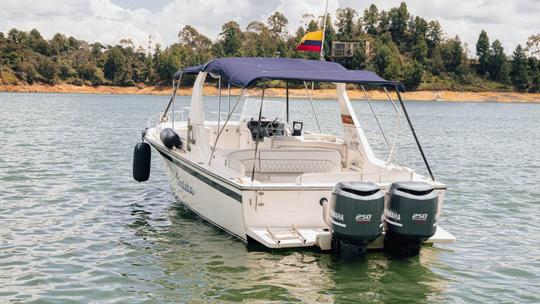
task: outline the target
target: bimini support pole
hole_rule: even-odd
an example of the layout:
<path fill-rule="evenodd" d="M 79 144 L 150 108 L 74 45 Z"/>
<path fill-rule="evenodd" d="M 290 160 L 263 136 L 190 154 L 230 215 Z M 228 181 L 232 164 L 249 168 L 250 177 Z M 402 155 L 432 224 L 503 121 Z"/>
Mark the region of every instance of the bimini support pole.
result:
<path fill-rule="evenodd" d="M 289 83 L 290 82 L 286 81 L 286 120 L 288 124 L 289 122 Z"/>
<path fill-rule="evenodd" d="M 265 80 L 263 87 L 261 97 L 261 103 L 259 111 L 257 131 L 257 137 L 255 143 L 255 144 L 253 163 L 251 178 L 252 183 L 253 182 L 255 173 L 256 161 L 258 149 L 259 142 L 262 138 L 261 139 L 261 134 L 260 132 L 262 115 L 263 105 L 266 87 L 266 82 Z M 259 170 L 260 172 L 260 167 Z"/>
<path fill-rule="evenodd" d="M 178 88 L 179 88 L 182 76 L 182 74 L 180 74 L 177 81 L 176 80 L 176 85 L 174 79 L 173 80 L 173 90 L 172 95 L 168 104 L 163 114 L 160 119 L 161 120 L 164 118 L 162 117 L 166 117 L 168 111 L 172 104 L 174 104 L 175 99 Z M 174 124 L 174 120 L 173 118 L 173 122 Z M 174 116 L 174 113 L 173 114 Z"/>
<path fill-rule="evenodd" d="M 310 102 L 311 107 L 313 112 L 316 123 L 318 127 L 319 133 L 322 133 L 322 130 L 316 113 L 313 102 L 312 97 L 308 89 L 306 81 L 304 81 L 304 87 L 305 89 Z M 312 89 L 313 91 L 313 87 L 312 85 Z M 313 85 L 313 82 L 312 83 Z"/>
<path fill-rule="evenodd" d="M 218 139 L 219 141 L 220 136 L 225 128 L 230 119 L 234 112 L 234 111 L 239 103 L 239 102 L 244 96 L 248 88 L 244 88 L 241 95 L 239 96 L 234 105 L 232 109 L 229 113 L 223 125 L 219 131 L 215 139 L 214 144 L 212 148 L 210 157 L 209 162 L 208 164 L 211 165 L 212 160 L 215 153 L 215 148 L 216 150 Z"/>
<path fill-rule="evenodd" d="M 325 36 L 326 26 L 328 11 L 328 0 L 326 0 L 325 11 L 323 20 L 323 24 L 322 41 L 320 53 L 320 60 L 323 61 L 324 61 L 324 48 Z"/>
<path fill-rule="evenodd" d="M 398 86 L 394 87 L 401 106 L 404 114 L 411 130 L 414 138 L 418 147 L 424 162 L 426 166 L 432 180 L 433 181 L 435 181 L 435 179 L 428 162 L 426 158 L 422 148 L 411 121 L 400 93 L 398 87 L 396 87 Z"/>
<path fill-rule="evenodd" d="M 221 74 L 218 78 L 218 109 L 217 126 L 217 130 L 221 129 L 220 128 L 221 112 Z"/>
<path fill-rule="evenodd" d="M 376 122 L 386 143 L 389 149 L 391 147 L 387 138 L 381 125 L 375 112 L 368 94 L 363 85 L 361 85 L 362 90 L 366 99 L 373 114 Z"/>

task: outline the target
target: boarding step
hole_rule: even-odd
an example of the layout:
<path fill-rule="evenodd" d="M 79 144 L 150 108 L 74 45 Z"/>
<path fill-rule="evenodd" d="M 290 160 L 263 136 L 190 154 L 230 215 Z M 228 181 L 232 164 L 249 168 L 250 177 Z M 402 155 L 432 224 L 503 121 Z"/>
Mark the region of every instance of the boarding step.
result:
<path fill-rule="evenodd" d="M 303 247 L 317 246 L 323 250 L 331 250 L 331 234 L 327 229 L 319 228 L 297 228 L 296 226 L 284 227 L 267 227 L 248 227 L 247 231 L 247 235 L 268 248 L 280 248 Z M 452 234 L 448 232 L 441 226 L 437 226 L 435 234 L 424 243 L 453 243 L 457 240 Z M 384 245 L 384 231 L 381 236 L 368 244 L 368 249 L 383 249 Z"/>
<path fill-rule="evenodd" d="M 246 234 L 263 245 L 270 248 L 280 248 L 303 247 L 309 247 L 319 245 L 318 243 L 322 241 L 321 236 L 326 236 L 325 241 L 331 233 L 321 228 L 299 228 L 294 225 L 287 227 L 248 227 Z"/>

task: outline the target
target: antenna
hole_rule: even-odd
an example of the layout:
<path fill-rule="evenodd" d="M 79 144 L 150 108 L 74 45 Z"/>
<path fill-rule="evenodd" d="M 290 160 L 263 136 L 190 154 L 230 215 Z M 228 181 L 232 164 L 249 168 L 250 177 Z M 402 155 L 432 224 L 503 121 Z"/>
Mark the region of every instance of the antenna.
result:
<path fill-rule="evenodd" d="M 328 0 L 326 0 L 325 10 L 323 23 L 322 42 L 320 54 L 320 60 L 324 61 L 324 44 L 326 27 L 327 15 L 328 15 L 327 10 L 328 12 Z"/>
<path fill-rule="evenodd" d="M 152 37 L 153 39 L 152 35 L 149 35 L 148 38 L 148 49 L 147 47 L 148 56 L 152 54 Z"/>

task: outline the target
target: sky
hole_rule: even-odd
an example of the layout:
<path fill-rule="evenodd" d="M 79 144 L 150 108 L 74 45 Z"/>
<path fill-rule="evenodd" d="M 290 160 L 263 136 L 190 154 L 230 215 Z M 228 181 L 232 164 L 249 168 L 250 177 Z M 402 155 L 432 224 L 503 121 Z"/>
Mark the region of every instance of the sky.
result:
<path fill-rule="evenodd" d="M 13 28 L 24 30 L 38 29 L 46 39 L 58 32 L 91 42 L 99 42 L 113 45 L 125 38 L 131 38 L 133 42 L 146 48 L 151 35 L 154 42 L 165 46 L 177 41 L 177 34 L 182 27 L 188 24 L 193 26 L 213 40 L 217 39 L 222 25 L 229 20 L 237 21 L 243 28 L 253 20 L 263 21 L 276 10 L 285 14 L 289 21 L 289 28 L 292 34 L 302 23 L 302 15 L 307 14 L 322 15 L 324 11 L 324 0 L 196 0 L 43 0 L 2 0 L 0 15 L 0 32 L 6 32 Z M 486 29 L 491 41 L 498 39 L 502 42 L 506 52 L 511 53 L 518 43 L 524 45 L 531 34 L 540 34 L 540 0 L 432 0 L 428 1 L 410 0 L 407 3 L 410 14 L 430 20 L 439 20 L 447 37 L 458 36 L 469 45 L 469 53 L 473 53 L 479 33 L 482 29 Z M 337 8 L 352 7 L 361 13 L 373 2 L 380 9 L 388 9 L 399 5 L 399 1 L 329 0 L 329 11 L 332 15 Z"/>

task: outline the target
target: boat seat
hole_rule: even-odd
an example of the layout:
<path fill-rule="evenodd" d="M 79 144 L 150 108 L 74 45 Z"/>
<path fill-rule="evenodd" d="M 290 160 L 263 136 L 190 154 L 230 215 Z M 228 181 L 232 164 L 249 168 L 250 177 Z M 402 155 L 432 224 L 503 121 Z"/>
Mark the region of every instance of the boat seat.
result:
<path fill-rule="evenodd" d="M 341 155 L 338 151 L 325 149 L 293 149 L 289 150 L 281 149 L 262 149 L 257 152 L 258 154 L 256 159 L 254 159 L 254 149 L 247 149 L 233 152 L 229 154 L 226 163 L 227 166 L 245 175 L 246 170 L 250 171 L 255 162 L 255 169 L 257 173 L 266 174 L 300 174 L 314 172 L 341 172 Z"/>
<path fill-rule="evenodd" d="M 314 149 L 321 150 L 333 150 L 337 151 L 341 154 L 342 166 L 344 166 L 347 160 L 347 148 L 346 144 L 337 142 L 317 141 L 309 141 L 291 140 L 281 137 L 279 138 L 272 139 L 271 147 L 274 149 L 297 150 L 299 149 L 306 150 Z"/>

